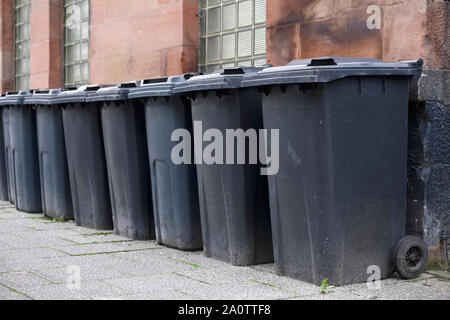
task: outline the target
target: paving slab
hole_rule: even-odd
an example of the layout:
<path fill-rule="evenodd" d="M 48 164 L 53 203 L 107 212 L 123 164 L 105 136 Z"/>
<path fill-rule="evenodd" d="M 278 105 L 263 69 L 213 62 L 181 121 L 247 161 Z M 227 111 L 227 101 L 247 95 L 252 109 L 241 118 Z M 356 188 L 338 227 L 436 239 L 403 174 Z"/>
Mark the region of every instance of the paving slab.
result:
<path fill-rule="evenodd" d="M 98 243 L 119 242 L 132 241 L 124 237 L 116 235 L 112 232 L 90 232 L 92 233 L 84 234 L 75 233 L 72 235 L 67 235 L 64 239 L 73 243 L 81 244 Z"/>
<path fill-rule="evenodd" d="M 0 250 L 11 249 L 13 249 L 13 247 L 12 247 L 6 243 L 0 240 Z"/>
<path fill-rule="evenodd" d="M 59 237 L 55 234 L 50 234 L 46 232 L 24 232 L 20 233 L 16 232 L 11 232 L 7 233 L 0 234 L 0 241 L 1 241 L 7 244 L 12 248 L 16 249 L 20 249 L 50 247 L 55 247 L 64 245 L 68 245 L 73 244 L 67 240 L 64 240 L 64 238 Z"/>
<path fill-rule="evenodd" d="M 161 253 L 162 249 L 153 250 L 153 254 L 147 254 L 145 255 L 140 252 L 136 252 L 113 254 L 124 262 L 121 265 L 122 270 L 130 277 L 137 277 L 150 276 L 173 272 L 190 271 L 197 269 L 199 267 L 186 263 L 171 259 Z"/>
<path fill-rule="evenodd" d="M 216 286 L 225 287 L 230 286 L 234 288 L 253 288 L 247 292 L 242 292 L 242 295 L 251 297 L 251 292 L 259 290 L 263 291 L 277 298 L 296 296 L 311 294 L 315 292 L 319 292 L 319 287 L 297 280 L 278 276 L 272 273 L 259 270 L 249 267 L 242 267 L 228 266 L 224 268 L 218 268 L 206 270 L 196 270 L 189 272 L 179 273 L 184 276 Z"/>
<path fill-rule="evenodd" d="M 177 300 L 181 301 L 190 300 L 201 300 L 201 298 L 192 295 L 181 290 L 173 289 L 175 290 L 168 289 L 163 290 L 159 290 L 158 292 L 147 292 L 135 295 L 128 296 L 116 297 L 116 299 L 121 300 Z"/>
<path fill-rule="evenodd" d="M 24 271 L 28 270 L 33 271 L 52 268 L 61 267 L 61 264 L 57 261 L 53 259 L 41 258 L 28 259 L 22 258 L 17 259 L 4 259 L 0 261 L 0 273 L 5 273 L 15 271 Z"/>
<path fill-rule="evenodd" d="M 169 293 L 177 296 L 174 292 L 180 293 L 180 298 L 189 299 L 193 299 L 231 300 L 235 299 L 242 300 L 263 299 L 282 299 L 292 296 L 291 293 L 262 285 L 250 281 L 237 284 L 236 283 L 218 284 L 208 283 L 200 279 L 194 278 L 182 273 L 172 273 L 138 278 L 128 278 L 105 280 L 105 282 L 128 291 L 133 291 L 142 296 L 145 295 L 154 299 L 170 299 Z"/>
<path fill-rule="evenodd" d="M 224 262 L 206 257 L 203 251 L 186 252 L 163 246 L 154 241 L 132 241 L 116 234 L 112 231 L 100 232 L 77 226 L 73 221 L 61 222 L 50 220 L 41 215 L 30 215 L 17 211 L 8 203 L 0 202 L 0 299 L 24 300 L 28 299 L 47 300 L 59 299 L 64 300 L 144 300 L 154 299 L 167 300 L 200 300 L 205 299 L 236 300 L 271 300 L 275 299 L 298 300 L 364 300 L 417 299 L 450 300 L 450 280 L 446 279 L 445 274 L 424 274 L 418 279 L 406 281 L 397 276 L 381 281 L 380 290 L 371 290 L 366 283 L 328 289 L 324 295 L 318 286 L 294 279 L 277 275 L 275 264 L 269 264 L 245 267 L 236 267 Z M 79 286 L 73 289 L 70 285 L 75 270 Z"/>
<path fill-rule="evenodd" d="M 31 231 L 33 227 L 31 227 L 27 224 L 26 223 L 21 221 L 26 219 L 17 219 L 19 220 L 13 219 L 2 219 L 0 225 L 0 233 L 21 232 L 27 232 Z"/>
<path fill-rule="evenodd" d="M 91 255 L 98 255 L 125 252 L 141 251 L 152 250 L 158 249 L 160 247 L 150 242 L 147 243 L 139 242 L 115 242 L 111 243 L 98 243 L 76 244 L 72 244 L 63 246 L 51 247 L 56 251 L 64 253 L 68 255 L 76 256 Z"/>
<path fill-rule="evenodd" d="M 450 300 L 450 286 L 448 281 L 441 281 L 434 279 L 427 279 L 429 280 L 418 282 L 407 282 L 395 285 L 382 285 L 380 290 L 371 290 L 363 289 L 352 291 L 353 293 L 366 298 L 374 300 Z"/>
<path fill-rule="evenodd" d="M 87 283 L 93 280 L 127 277 L 134 276 L 127 273 L 127 264 L 124 265 L 122 260 L 110 255 L 100 255 L 96 256 L 72 256 L 52 259 L 54 263 L 59 265 L 59 268 L 50 269 L 46 268 L 35 271 L 54 281 L 60 283 L 66 283 L 68 276 L 68 268 L 73 267 L 78 267 L 80 272 L 81 282 Z"/>
<path fill-rule="evenodd" d="M 24 293 L 29 297 L 34 300 L 90 300 L 88 296 L 84 295 L 81 291 L 68 289 L 65 284 L 50 284 L 48 285 L 44 285 L 29 287 L 22 289 Z"/>
<path fill-rule="evenodd" d="M 141 266 L 147 270 L 151 270 L 154 269 L 153 273 L 168 272 L 185 270 L 188 271 L 202 269 L 225 267 L 228 265 L 227 264 L 217 260 L 209 259 L 203 256 L 203 253 L 194 253 L 176 252 L 175 250 L 167 248 L 161 248 L 157 250 L 148 250 L 131 252 L 115 253 L 114 256 L 134 262 L 134 264 Z"/>
<path fill-rule="evenodd" d="M 191 265 L 200 268 L 219 268 L 228 267 L 230 264 L 219 260 L 213 259 L 206 257 L 203 251 L 187 252 L 169 248 L 164 249 L 160 253 L 169 259 L 177 262 Z M 149 254 L 144 252 L 143 254 Z"/>
<path fill-rule="evenodd" d="M 87 282 L 83 282 L 78 292 L 84 296 L 91 300 L 99 300 L 120 299 L 124 299 L 132 295 L 133 293 L 129 291 L 114 286 L 107 283 L 102 280 L 95 280 Z"/>
<path fill-rule="evenodd" d="M 28 290 L 37 287 L 45 286 L 51 284 L 55 284 L 47 279 L 33 273 L 25 271 L 18 271 L 16 272 L 12 272 L 0 274 L 0 284 L 6 287 L 11 288 L 20 292 L 26 294 Z"/>
<path fill-rule="evenodd" d="M 27 295 L 5 285 L 0 283 L 0 300 L 31 300 L 32 298 L 28 296 Z"/>

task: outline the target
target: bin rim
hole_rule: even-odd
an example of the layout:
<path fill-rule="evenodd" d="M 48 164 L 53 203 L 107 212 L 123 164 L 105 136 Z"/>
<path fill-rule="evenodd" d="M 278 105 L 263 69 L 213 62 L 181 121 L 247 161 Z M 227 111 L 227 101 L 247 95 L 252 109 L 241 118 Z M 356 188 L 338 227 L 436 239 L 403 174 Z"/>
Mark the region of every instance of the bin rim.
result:
<path fill-rule="evenodd" d="M 149 78 L 141 80 L 141 84 L 138 88 L 130 90 L 129 99 L 145 98 L 152 97 L 168 97 L 174 95 L 174 88 L 177 84 L 184 83 L 190 79 L 197 76 L 201 75 L 201 73 L 187 73 L 180 75 L 172 76 L 156 78 Z"/>
<path fill-rule="evenodd" d="M 33 91 L 31 96 L 27 96 L 24 101 L 24 104 L 29 105 L 55 105 L 59 103 L 57 100 L 58 96 L 63 92 L 68 91 L 74 91 L 78 89 L 74 87 L 69 87 L 67 88 L 54 88 L 38 89 Z"/>
<path fill-rule="evenodd" d="M 9 91 L 2 95 L 0 99 L 0 106 L 12 106 L 23 105 L 24 103 L 25 98 L 31 95 L 32 94 L 30 90 L 21 90 L 17 91 Z"/>
<path fill-rule="evenodd" d="M 54 104 L 80 103 L 85 103 L 88 96 L 93 94 L 102 88 L 106 87 L 110 87 L 113 85 L 103 85 L 96 84 L 94 85 L 83 85 L 75 90 L 66 90 L 61 92 L 58 96 L 54 98 Z"/>
<path fill-rule="evenodd" d="M 263 86 L 303 83 L 326 83 L 353 76 L 409 76 L 414 79 L 418 79 L 422 73 L 423 59 L 392 62 L 385 62 L 379 59 L 367 58 L 325 57 L 318 58 L 295 60 L 284 66 L 266 68 L 255 74 L 245 76 L 242 82 L 242 87 Z"/>
<path fill-rule="evenodd" d="M 242 79 L 247 75 L 256 73 L 264 69 L 261 67 L 236 67 L 234 68 L 220 69 L 208 74 L 195 76 L 182 83 L 177 83 L 173 90 L 175 94 L 193 92 L 215 90 L 238 89 L 242 87 Z"/>
<path fill-rule="evenodd" d="M 141 85 L 141 81 L 130 81 L 121 83 L 117 85 L 111 86 L 107 86 L 100 88 L 96 91 L 86 96 L 86 102 L 90 103 L 91 102 L 115 101 L 124 100 L 128 100 L 128 95 L 131 89 L 137 88 Z"/>

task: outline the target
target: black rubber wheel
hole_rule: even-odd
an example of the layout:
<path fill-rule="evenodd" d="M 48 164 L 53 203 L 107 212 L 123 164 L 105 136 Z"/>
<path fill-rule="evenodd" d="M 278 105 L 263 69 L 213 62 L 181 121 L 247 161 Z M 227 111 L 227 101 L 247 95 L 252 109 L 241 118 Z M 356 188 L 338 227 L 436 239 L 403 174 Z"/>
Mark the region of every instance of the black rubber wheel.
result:
<path fill-rule="evenodd" d="M 421 238 L 414 236 L 406 236 L 399 241 L 396 247 L 395 252 L 395 268 L 399 275 L 406 279 L 413 279 L 417 278 L 426 271 L 428 260 L 428 250 L 427 246 Z"/>

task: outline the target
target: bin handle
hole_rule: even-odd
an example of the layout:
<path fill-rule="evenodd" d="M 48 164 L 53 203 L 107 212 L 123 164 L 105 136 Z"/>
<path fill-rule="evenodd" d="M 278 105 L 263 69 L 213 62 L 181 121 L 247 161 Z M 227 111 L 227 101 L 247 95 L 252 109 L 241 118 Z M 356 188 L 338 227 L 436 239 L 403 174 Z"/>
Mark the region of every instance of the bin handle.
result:
<path fill-rule="evenodd" d="M 65 91 L 73 91 L 78 89 L 78 88 L 74 86 L 71 86 L 63 88 L 60 90 Z"/>
<path fill-rule="evenodd" d="M 85 91 L 96 91 L 100 89 L 101 87 L 98 85 L 92 85 L 94 86 L 89 86 L 85 88 Z"/>
<path fill-rule="evenodd" d="M 136 88 L 137 86 L 136 82 L 127 82 L 125 83 L 121 83 L 119 87 L 120 88 Z"/>
<path fill-rule="evenodd" d="M 232 68 L 224 69 L 221 75 L 234 75 L 243 74 L 245 73 L 243 69 L 240 67 L 236 67 L 238 68 Z"/>
<path fill-rule="evenodd" d="M 337 65 L 337 64 L 333 58 L 326 58 L 320 59 L 320 58 L 318 59 L 311 59 L 311 63 L 306 66 L 312 67 L 315 66 L 328 66 Z"/>
<path fill-rule="evenodd" d="M 142 85 L 151 84 L 158 83 L 162 83 L 167 82 L 168 78 L 169 77 L 163 77 L 159 78 L 156 78 L 144 79 L 142 83 L 144 84 Z"/>
<path fill-rule="evenodd" d="M 35 89 L 34 94 L 49 94 L 50 92 L 50 90 L 48 89 L 42 89 L 38 90 L 36 90 Z"/>
<path fill-rule="evenodd" d="M 409 65 L 413 67 L 422 67 L 424 63 L 423 59 L 421 58 L 420 58 L 416 60 L 401 60 L 398 62 L 403 63 L 404 63 Z"/>
<path fill-rule="evenodd" d="M 201 75 L 203 73 L 187 73 L 183 75 L 183 76 L 185 80 L 189 80 L 191 78 L 195 76 Z"/>

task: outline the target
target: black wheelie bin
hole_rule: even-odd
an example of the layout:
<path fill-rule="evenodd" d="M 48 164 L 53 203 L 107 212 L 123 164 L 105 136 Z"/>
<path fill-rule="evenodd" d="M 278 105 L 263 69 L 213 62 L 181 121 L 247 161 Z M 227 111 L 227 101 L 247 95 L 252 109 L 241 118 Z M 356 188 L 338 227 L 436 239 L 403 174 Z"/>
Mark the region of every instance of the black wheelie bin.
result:
<path fill-rule="evenodd" d="M 42 213 L 42 206 L 40 186 L 38 156 L 36 122 L 36 114 L 32 107 L 24 105 L 24 98 L 31 95 L 31 91 L 20 91 L 16 92 L 10 92 L 2 99 L 3 121 L 4 128 L 8 184 L 10 202 L 13 202 L 18 210 L 29 213 Z"/>
<path fill-rule="evenodd" d="M 183 95 L 173 95 L 173 89 L 176 83 L 184 82 L 195 74 L 184 75 L 162 78 L 156 78 L 143 80 L 138 88 L 131 90 L 128 96 L 131 101 L 140 100 L 145 106 L 145 114 L 153 199 L 153 207 L 155 219 L 156 239 L 161 244 L 182 250 L 195 250 L 203 248 L 199 207 L 198 203 L 197 180 L 195 165 L 192 160 L 192 148 L 188 151 L 189 155 L 183 155 L 189 158 L 187 162 L 173 161 L 172 154 L 181 137 L 176 135 L 179 130 L 184 134 L 192 134 L 192 118 L 190 101 Z"/>
<path fill-rule="evenodd" d="M 11 204 L 15 204 L 15 192 L 12 191 L 15 190 L 13 177 L 12 154 L 10 133 L 9 126 L 9 108 L 7 108 L 7 102 L 6 95 L 8 94 L 3 94 L 0 100 L 0 105 L 2 109 L 2 114 L 3 136 L 4 147 L 5 159 L 5 164 L 7 185 L 8 199 Z"/>
<path fill-rule="evenodd" d="M 73 219 L 73 211 L 67 160 L 63 125 L 62 112 L 59 104 L 55 103 L 55 100 L 63 90 L 60 89 L 43 89 L 34 91 L 32 96 L 27 96 L 24 101 L 24 105 L 30 105 L 34 107 L 36 111 L 36 118 L 38 149 L 43 213 L 47 217 L 59 220 L 68 220 Z"/>
<path fill-rule="evenodd" d="M 131 102 L 128 98 L 128 93 L 131 88 L 136 88 L 138 82 L 128 82 L 114 87 L 102 88 L 86 99 L 90 105 L 100 106 L 108 175 L 115 233 L 136 240 L 148 240 L 155 239 L 155 235 L 150 175 L 145 127 L 145 119 L 144 106 L 137 101 Z"/>
<path fill-rule="evenodd" d="M 267 177 L 261 174 L 261 166 L 254 158 L 258 152 L 257 140 L 258 130 L 263 128 L 261 97 L 257 90 L 252 88 L 240 89 L 241 79 L 246 74 L 260 70 L 251 67 L 220 70 L 212 74 L 195 76 L 175 86 L 174 93 L 182 93 L 189 96 L 192 103 L 193 133 L 195 162 L 197 166 L 198 187 L 204 248 L 206 256 L 229 262 L 234 265 L 242 266 L 268 263 L 273 261 L 273 255 L 267 183 Z M 226 135 L 230 137 L 228 142 L 232 147 L 226 146 L 225 139 Z M 247 133 L 254 138 L 247 139 Z"/>
<path fill-rule="evenodd" d="M 102 87 L 95 85 L 82 86 L 76 90 L 62 91 L 54 101 L 61 105 L 63 118 L 64 132 L 68 164 L 70 185 L 75 221 L 77 225 L 98 230 L 113 230 L 113 225 L 104 148 L 100 114 L 100 109 L 96 105 L 85 103 L 88 96 Z"/>
<path fill-rule="evenodd" d="M 337 286 L 368 281 L 369 277 L 386 278 L 395 270 L 405 277 L 415 277 L 426 268 L 427 251 L 422 239 L 405 236 L 406 210 L 408 112 L 408 86 L 412 79 L 417 79 L 421 75 L 422 61 L 388 63 L 375 59 L 325 57 L 293 61 L 287 66 L 268 68 L 243 80 L 243 86 L 260 88 L 263 98 L 264 125 L 269 130 L 280 130 L 279 141 L 270 141 L 272 147 L 279 143 L 279 173 L 269 177 L 269 186 L 275 259 L 279 273 L 320 285 L 325 278 L 329 284 Z"/>
<path fill-rule="evenodd" d="M 7 95 L 3 93 L 0 98 L 0 124 L 1 128 L 0 129 L 0 201 L 10 201 L 10 195 L 8 186 L 7 171 L 6 149 L 5 146 L 6 139 L 5 135 L 4 122 L 8 121 L 3 119 L 4 117 L 7 118 L 7 109 L 2 109 L 4 97 Z M 9 141 L 9 131 L 7 135 Z"/>

